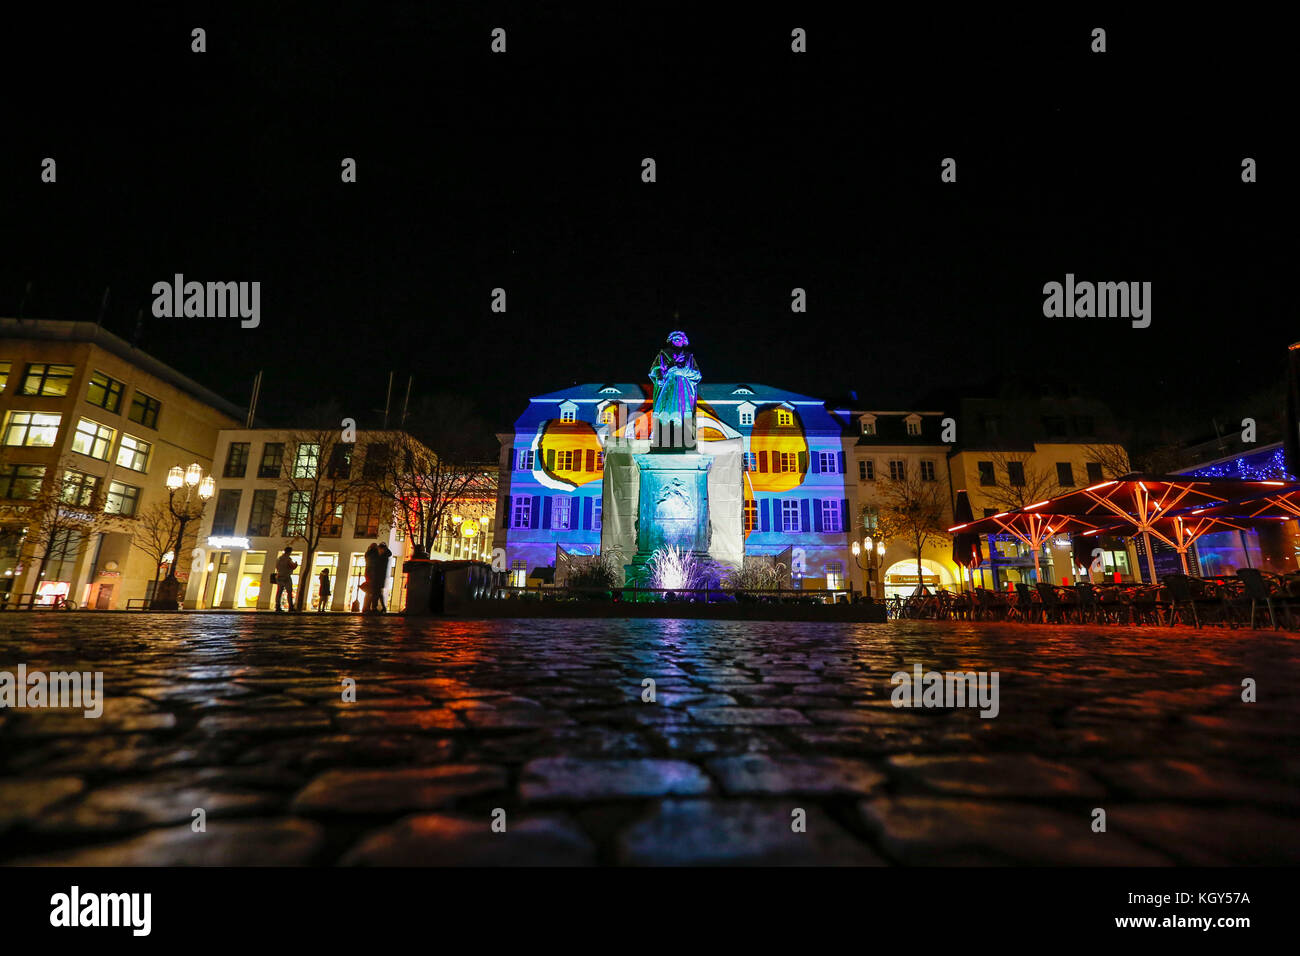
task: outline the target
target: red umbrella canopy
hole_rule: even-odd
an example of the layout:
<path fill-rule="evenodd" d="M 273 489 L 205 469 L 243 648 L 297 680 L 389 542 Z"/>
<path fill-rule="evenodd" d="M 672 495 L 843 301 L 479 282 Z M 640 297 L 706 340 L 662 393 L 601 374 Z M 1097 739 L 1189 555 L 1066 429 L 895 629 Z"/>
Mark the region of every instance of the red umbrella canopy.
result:
<path fill-rule="evenodd" d="M 1228 519 L 1249 525 L 1275 520 L 1291 520 L 1300 518 L 1300 487 L 1284 481 L 1264 481 L 1257 484 L 1271 486 L 1266 492 L 1217 505 L 1184 509 L 1187 518 Z"/>

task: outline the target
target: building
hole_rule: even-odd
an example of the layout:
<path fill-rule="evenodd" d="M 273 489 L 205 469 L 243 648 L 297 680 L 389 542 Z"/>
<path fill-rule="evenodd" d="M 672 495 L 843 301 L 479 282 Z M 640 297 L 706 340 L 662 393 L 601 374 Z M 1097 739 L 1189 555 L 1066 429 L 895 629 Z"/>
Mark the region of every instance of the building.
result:
<path fill-rule="evenodd" d="M 888 535 L 880 520 L 881 509 L 910 500 L 933 503 L 939 519 L 935 529 L 941 532 L 953 525 L 953 498 L 949 475 L 949 445 L 943 441 L 945 422 L 952 422 L 941 411 L 891 411 L 846 409 L 835 412 L 846 424 L 842 441 L 847 465 L 845 485 L 854 532 L 861 550 L 851 563 L 853 589 L 877 598 L 910 595 L 919 583 L 931 588 L 960 589 L 962 573 L 952 560 L 951 545 L 945 533 L 924 535 L 919 563 L 915 539 L 892 530 Z"/>
<path fill-rule="evenodd" d="M 1025 398 L 963 399 L 955 416 L 956 436 L 948 461 L 953 491 L 966 490 L 975 519 L 1019 508 L 1127 473 L 1127 453 L 1116 440 L 1113 420 L 1104 403 L 1081 398 Z M 1004 588 L 1008 582 L 1033 581 L 1033 555 L 1010 535 L 989 536 L 980 572 L 986 585 Z M 1048 544 L 1040 561 L 1044 577 L 1057 584 L 1074 582 L 1069 538 L 1062 536 Z M 1117 573 L 1128 580 L 1133 558 L 1128 548 L 1113 539 L 1102 539 L 1102 557 L 1107 577 Z"/>
<path fill-rule="evenodd" d="M 737 566 L 747 557 L 775 558 L 791 569 L 792 586 L 847 590 L 849 509 L 844 483 L 843 422 L 829 413 L 821 400 L 759 384 L 703 382 L 696 407 L 696 449 L 716 461 L 707 481 L 714 544 L 710 554 L 722 563 Z M 555 565 L 558 547 L 571 555 L 618 551 L 631 561 L 636 533 L 616 496 L 611 495 L 606 455 L 649 446 L 651 395 L 648 385 L 621 383 L 579 385 L 533 398 L 510 432 L 501 433 L 495 544 L 504 558 L 513 584 L 521 587 L 534 570 Z M 616 505 L 620 508 L 618 523 L 610 520 Z"/>
<path fill-rule="evenodd" d="M 151 503 L 167 501 L 166 476 L 170 468 L 198 463 L 209 470 L 219 430 L 235 426 L 244 416 L 239 407 L 93 323 L 44 320 L 0 319 L 0 501 L 9 517 L 0 557 L 0 572 L 12 594 L 62 595 L 86 608 L 124 608 L 129 600 L 148 598 L 159 570 L 157 560 L 134 546 L 131 519 Z M 62 542 L 41 581 L 36 556 L 43 544 L 24 537 L 23 503 L 60 481 L 71 506 L 100 500 L 111 517 L 103 530 Z"/>

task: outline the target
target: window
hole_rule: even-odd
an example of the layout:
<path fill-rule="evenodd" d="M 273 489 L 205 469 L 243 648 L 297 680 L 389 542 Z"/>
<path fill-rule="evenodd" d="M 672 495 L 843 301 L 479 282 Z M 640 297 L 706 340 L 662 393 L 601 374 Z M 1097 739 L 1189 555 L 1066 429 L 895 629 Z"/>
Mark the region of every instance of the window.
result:
<path fill-rule="evenodd" d="M 743 426 L 752 426 L 754 423 L 754 413 L 752 409 L 744 409 L 739 412 L 739 423 Z"/>
<path fill-rule="evenodd" d="M 290 493 L 288 505 L 287 518 L 285 525 L 285 535 L 290 536 L 305 536 L 310 518 L 310 493 L 305 491 L 296 491 Z"/>
<path fill-rule="evenodd" d="M 292 474 L 292 478 L 315 478 L 319 467 L 320 445 L 316 443 L 301 442 L 296 445 Z"/>
<path fill-rule="evenodd" d="M 924 460 L 919 463 L 920 469 L 920 476 L 923 481 L 932 482 L 936 480 L 935 467 L 935 462 L 928 460 Z"/>
<path fill-rule="evenodd" d="M 228 536 L 235 534 L 236 522 L 241 496 L 241 491 L 237 489 L 223 489 L 218 494 L 214 514 L 211 534 L 218 536 Z"/>
<path fill-rule="evenodd" d="M 743 466 L 745 471 L 756 472 L 758 467 L 757 462 L 757 457 L 756 453 L 750 452 L 743 453 Z"/>
<path fill-rule="evenodd" d="M 859 479 L 863 481 L 875 481 L 874 460 L 868 459 L 858 461 Z"/>
<path fill-rule="evenodd" d="M 341 537 L 344 521 L 344 505 L 340 496 L 331 495 L 326 503 L 326 511 L 321 529 L 321 537 Z"/>
<path fill-rule="evenodd" d="M 527 528 L 531 526 L 531 496 L 512 496 L 511 528 Z"/>
<path fill-rule="evenodd" d="M 862 435 L 867 436 L 874 436 L 876 433 L 876 424 L 874 420 L 863 419 L 861 422 L 861 427 Z"/>
<path fill-rule="evenodd" d="M 1072 463 L 1068 462 L 1058 462 L 1056 465 L 1058 484 L 1064 487 L 1070 487 L 1074 486 L 1074 481 L 1072 467 Z"/>
<path fill-rule="evenodd" d="M 786 532 L 797 532 L 801 531 L 800 522 L 799 499 L 786 499 L 781 501 L 782 509 L 782 530 Z"/>
<path fill-rule="evenodd" d="M 254 491 L 252 499 L 247 531 L 248 536 L 269 536 L 271 532 L 276 500 L 276 490 L 263 489 Z"/>
<path fill-rule="evenodd" d="M 525 561 L 521 559 L 514 559 L 511 564 L 510 579 L 512 587 L 522 588 L 526 586 L 527 582 L 527 566 Z"/>
<path fill-rule="evenodd" d="M 67 395 L 76 367 L 72 365 L 38 364 L 29 363 L 26 368 L 21 394 L 27 396 L 62 397 Z"/>
<path fill-rule="evenodd" d="M 531 449 L 519 449 L 517 455 L 517 470 L 526 471 L 533 471 L 535 464 L 535 451 Z"/>
<path fill-rule="evenodd" d="M 785 452 L 777 453 L 778 461 L 778 472 L 794 472 L 798 471 L 798 458 L 796 453 Z"/>
<path fill-rule="evenodd" d="M 1008 475 L 1008 481 L 1011 486 L 1018 487 L 1023 487 L 1026 483 L 1024 462 L 1016 461 L 1009 461 L 1006 466 Z"/>
<path fill-rule="evenodd" d="M 821 452 L 819 455 L 820 472 L 830 474 L 837 473 L 838 469 L 838 457 L 837 453 L 831 452 Z"/>
<path fill-rule="evenodd" d="M 72 470 L 66 470 L 64 477 L 61 495 L 61 501 L 67 504 L 79 507 L 88 508 L 94 504 L 95 495 L 99 479 L 95 476 Z"/>
<path fill-rule="evenodd" d="M 391 456 L 391 451 L 387 443 L 377 442 L 368 445 L 363 463 L 363 476 L 369 478 L 376 478 L 383 477 L 388 467 Z"/>
<path fill-rule="evenodd" d="M 32 500 L 38 497 L 46 470 L 44 465 L 25 465 L 11 464 L 0 466 L 0 499 Z"/>
<path fill-rule="evenodd" d="M 845 588 L 843 565 L 841 561 L 830 561 L 825 566 L 826 588 L 832 590 L 837 590 Z"/>
<path fill-rule="evenodd" d="M 981 486 L 996 486 L 997 483 L 995 473 L 993 462 L 989 461 L 978 461 L 977 465 L 979 476 L 979 482 Z"/>
<path fill-rule="evenodd" d="M 138 509 L 140 492 L 140 488 L 115 481 L 109 483 L 105 504 L 105 513 L 116 514 L 126 517 L 134 516 Z"/>
<path fill-rule="evenodd" d="M 92 374 L 88 385 L 87 402 L 115 414 L 119 412 L 125 384 L 115 380 L 101 372 L 97 371 Z"/>
<path fill-rule="evenodd" d="M 117 459 L 117 465 L 142 473 L 146 471 L 150 451 L 152 446 L 149 442 L 124 434 L 120 444 Z"/>
<path fill-rule="evenodd" d="M 787 410 L 778 410 L 777 415 L 777 422 L 778 426 L 791 426 L 793 423 L 793 416 L 791 412 Z"/>
<path fill-rule="evenodd" d="M 617 415 L 615 405 L 611 404 L 603 410 L 601 418 L 602 423 L 609 425 L 615 424 Z"/>
<path fill-rule="evenodd" d="M 594 499 L 592 525 L 592 530 L 599 531 L 602 529 L 603 508 L 603 500 L 598 497 Z"/>
<path fill-rule="evenodd" d="M 900 481 L 904 480 L 906 472 L 905 461 L 900 459 L 888 460 L 889 472 L 890 480 Z"/>
<path fill-rule="evenodd" d="M 558 470 L 562 470 L 569 471 L 574 470 L 574 452 L 571 450 L 563 450 L 558 452 Z"/>
<path fill-rule="evenodd" d="M 87 419 L 80 419 L 72 443 L 72 450 L 99 460 L 108 460 L 110 447 L 116 432 L 112 429 Z"/>
<path fill-rule="evenodd" d="M 61 415 L 30 412 L 12 412 L 4 436 L 4 446 L 50 447 L 54 445 L 61 420 Z"/>
<path fill-rule="evenodd" d="M 330 458 L 327 468 L 327 476 L 331 479 L 349 479 L 351 472 L 351 464 L 354 447 L 353 443 L 337 443 L 330 449 Z"/>
<path fill-rule="evenodd" d="M 159 401 L 137 390 L 134 395 L 131 407 L 127 417 L 132 421 L 152 429 L 156 429 L 161 406 Z"/>
<path fill-rule="evenodd" d="M 576 419 L 576 410 L 572 408 L 566 408 L 561 410 L 561 423 L 573 423 Z"/>
<path fill-rule="evenodd" d="M 759 527 L 759 516 L 757 500 L 749 498 L 744 500 L 743 511 L 743 527 L 745 532 L 750 532 L 757 531 Z"/>
<path fill-rule="evenodd" d="M 572 498 L 565 496 L 558 496 L 553 499 L 553 504 L 551 525 L 553 530 L 568 530 L 570 526 L 572 503 Z"/>
<path fill-rule="evenodd" d="M 1101 464 L 1097 462 L 1088 462 L 1086 465 L 1087 478 L 1090 484 L 1099 482 L 1103 480 L 1103 474 Z"/>
<path fill-rule="evenodd" d="M 249 442 L 233 442 L 229 445 L 228 453 L 222 477 L 231 478 L 243 478 L 246 474 L 251 447 Z"/>
<path fill-rule="evenodd" d="M 983 517 L 986 518 L 993 516 L 999 512 L 994 508 L 983 508 Z"/>
<path fill-rule="evenodd" d="M 919 436 L 921 433 L 921 426 L 919 422 L 912 422 L 910 421 L 906 423 L 906 432 L 908 436 Z"/>
<path fill-rule="evenodd" d="M 381 500 L 375 495 L 366 495 L 359 499 L 354 529 L 354 537 L 376 537 L 379 533 Z"/>
<path fill-rule="evenodd" d="M 986 436 L 990 438 L 995 438 L 999 436 L 1000 432 L 1000 416 L 994 415 L 986 415 L 982 417 L 982 423 Z"/>
<path fill-rule="evenodd" d="M 835 533 L 841 531 L 841 504 L 839 499 L 823 499 L 821 505 L 822 531 L 828 533 Z"/>
<path fill-rule="evenodd" d="M 269 442 L 264 445 L 263 453 L 256 477 L 276 479 L 280 477 L 284 448 L 284 444 L 279 442 Z"/>
<path fill-rule="evenodd" d="M 604 467 L 604 463 L 605 455 L 603 451 L 599 451 L 596 455 L 596 471 L 602 471 Z"/>
<path fill-rule="evenodd" d="M 2 393 L 7 386 L 7 381 L 11 371 L 12 363 L 8 361 L 0 362 L 0 393 Z"/>

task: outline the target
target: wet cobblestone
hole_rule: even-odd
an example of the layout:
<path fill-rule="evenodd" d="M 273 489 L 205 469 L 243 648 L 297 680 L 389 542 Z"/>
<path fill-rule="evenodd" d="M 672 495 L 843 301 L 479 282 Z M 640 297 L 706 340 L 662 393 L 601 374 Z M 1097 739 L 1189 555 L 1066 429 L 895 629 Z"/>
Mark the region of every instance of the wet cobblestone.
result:
<path fill-rule="evenodd" d="M 207 614 L 0 614 L 0 671 L 102 671 L 106 697 L 103 717 L 87 720 L 78 709 L 11 709 L 0 714 L 0 863 L 108 865 L 931 864 L 1211 865 L 1300 862 L 1300 639 L 1282 633 L 907 622 L 873 625 L 638 620 L 461 622 Z M 1000 672 L 1000 713 L 982 720 L 977 709 L 894 708 L 890 675 L 921 669 Z M 1259 703 L 1241 702 L 1241 681 L 1257 680 Z M 1094 809 L 1107 810 L 1107 832 L 1092 832 Z M 655 701 L 642 701 L 644 678 L 655 679 Z M 195 808 L 207 814 L 202 833 L 189 825 Z M 343 699 L 344 678 L 355 680 L 355 701 Z"/>

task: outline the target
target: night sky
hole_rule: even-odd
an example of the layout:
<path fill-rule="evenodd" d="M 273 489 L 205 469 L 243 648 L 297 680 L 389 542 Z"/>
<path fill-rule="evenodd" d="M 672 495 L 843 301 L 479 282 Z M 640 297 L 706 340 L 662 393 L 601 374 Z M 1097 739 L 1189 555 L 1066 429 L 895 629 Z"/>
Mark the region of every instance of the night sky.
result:
<path fill-rule="evenodd" d="M 1284 30 L 1258 13 L 1149 24 L 1098 8 L 1060 19 L 988 12 L 951 17 L 926 6 L 906 21 L 769 3 L 719 20 L 667 5 L 528 5 L 408 3 L 384 8 L 275 4 L 275 11 L 164 5 L 89 17 L 76 5 L 0 26 L 5 123 L 0 160 L 0 315 L 14 316 L 31 281 L 26 316 L 96 320 L 105 286 L 113 289 L 103 325 L 130 340 L 143 307 L 139 345 L 243 406 L 255 371 L 266 369 L 259 415 L 289 425 L 296 409 L 332 397 L 362 422 L 383 405 L 389 370 L 415 377 L 415 394 L 464 391 L 495 425 L 513 421 L 531 396 L 583 381 L 641 380 L 667 331 L 687 330 L 707 381 L 757 381 L 828 398 L 856 390 L 865 405 L 902 407 L 947 387 L 987 393 L 1022 377 L 1109 400 L 1122 418 L 1201 422 L 1281 375 L 1285 346 L 1299 337 L 1282 245 L 1283 182 L 1293 173 L 1279 143 L 1294 121 L 1282 76 Z M 1041 286 L 1070 272 L 1093 281 L 1152 281 L 1153 325 L 1141 331 L 1123 320 L 1046 320 Z M 189 279 L 262 282 L 262 326 L 245 331 L 235 319 L 153 319 L 151 285 L 180 271 Z M 1108 28 L 1108 53 L 1089 53 L 1091 27 Z M 958 183 L 940 183 L 940 159 L 957 158 Z M 809 53 L 790 53 L 792 27 L 807 29 Z M 1241 183 L 1242 157 L 1257 158 L 1260 182 Z M 192 27 L 207 28 L 208 53 L 190 53 Z M 807 290 L 808 314 L 790 313 L 790 289 Z M 358 160 L 358 183 L 340 183 L 342 157 Z M 489 52 L 493 26 L 507 29 L 507 54 Z M 57 159 L 58 184 L 40 183 L 40 161 Z M 641 183 L 641 158 L 656 158 L 658 183 Z M 506 288 L 508 313 L 490 312 L 490 291 Z"/>

